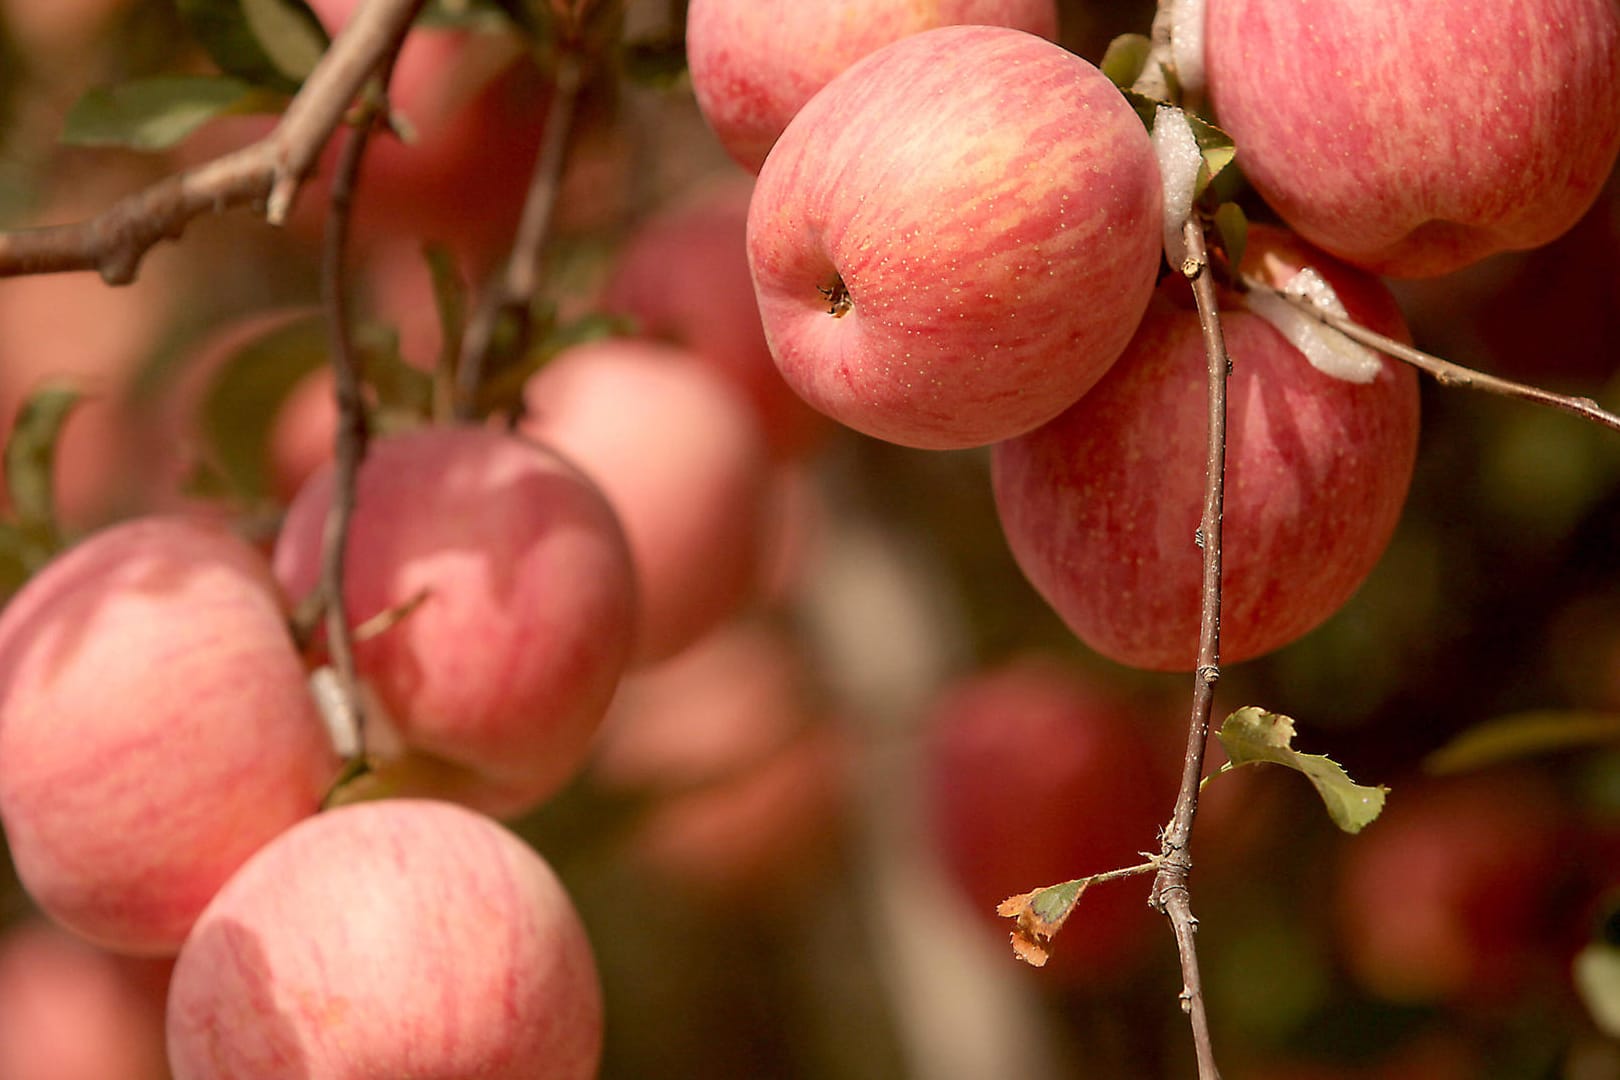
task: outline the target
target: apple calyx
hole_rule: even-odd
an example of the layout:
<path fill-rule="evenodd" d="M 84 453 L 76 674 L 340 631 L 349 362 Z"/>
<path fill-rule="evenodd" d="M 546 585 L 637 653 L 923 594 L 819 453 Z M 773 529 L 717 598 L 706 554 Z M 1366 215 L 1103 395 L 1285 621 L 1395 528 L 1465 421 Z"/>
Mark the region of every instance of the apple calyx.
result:
<path fill-rule="evenodd" d="M 853 301 L 847 287 L 840 275 L 835 274 L 832 283 L 826 286 L 819 286 L 817 291 L 828 303 L 827 313 L 836 318 L 842 318 L 853 309 Z"/>

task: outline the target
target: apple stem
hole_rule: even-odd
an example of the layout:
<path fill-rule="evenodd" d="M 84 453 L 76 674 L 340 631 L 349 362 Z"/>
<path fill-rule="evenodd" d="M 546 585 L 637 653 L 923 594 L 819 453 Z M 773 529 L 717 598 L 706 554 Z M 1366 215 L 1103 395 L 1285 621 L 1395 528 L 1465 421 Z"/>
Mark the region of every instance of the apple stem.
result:
<path fill-rule="evenodd" d="M 308 77 L 274 130 L 261 140 L 124 197 L 98 215 L 83 221 L 0 233 L 0 278 L 45 273 L 96 270 L 109 285 L 127 284 L 135 280 L 142 257 L 160 241 L 179 238 L 190 219 L 228 207 L 264 201 L 269 222 L 280 225 L 305 177 L 314 169 L 321 152 L 365 80 L 397 49 L 424 0 L 365 0 Z"/>
<path fill-rule="evenodd" d="M 1416 368 L 1434 378 L 1440 385 L 1466 388 L 1552 407 L 1620 432 L 1620 416 L 1606 410 L 1590 397 L 1560 394 L 1537 387 L 1481 372 L 1446 360 L 1382 335 L 1359 324 L 1349 317 L 1324 309 L 1306 297 L 1279 290 L 1250 275 L 1243 275 L 1240 282 L 1247 290 L 1273 294 L 1357 342 Z"/>
<path fill-rule="evenodd" d="M 559 55 L 543 135 L 512 249 L 499 278 L 485 290 L 464 336 L 456 374 L 455 414 L 464 421 L 476 418 L 480 411 L 480 391 L 486 373 L 498 350 L 501 358 L 520 355 L 528 346 L 531 330 L 530 308 L 540 283 L 542 255 L 558 194 L 574 112 L 584 74 L 580 57 L 565 43 Z M 510 327 L 510 336 L 502 335 Z"/>
<path fill-rule="evenodd" d="M 1197 921 L 1191 910 L 1189 880 L 1192 864 L 1189 845 L 1202 777 L 1204 756 L 1219 669 L 1219 639 L 1221 596 L 1221 549 L 1226 443 L 1226 391 L 1230 362 L 1224 343 L 1201 218 L 1195 215 L 1184 224 L 1187 258 L 1181 269 L 1192 283 L 1208 360 L 1208 431 L 1205 498 L 1201 522 L 1194 539 L 1203 556 L 1200 639 L 1192 706 L 1180 788 L 1173 815 L 1161 839 L 1161 864 L 1152 887 L 1151 903 L 1171 920 L 1183 972 L 1182 1006 L 1192 1025 L 1200 1080 L 1219 1080 L 1205 1007 L 1195 940 Z"/>
<path fill-rule="evenodd" d="M 348 772 L 366 760 L 364 713 L 343 586 L 347 541 L 356 500 L 357 476 L 370 437 L 362 393 L 361 360 L 354 346 L 345 277 L 350 223 L 356 185 L 372 130 L 387 114 L 386 88 L 403 39 L 402 34 L 378 65 L 373 93 L 366 93 L 356 124 L 347 131 L 334 175 L 324 233 L 321 266 L 321 291 L 326 313 L 338 419 L 334 442 L 334 479 L 332 503 L 323 528 L 319 593 L 323 609 L 328 650 L 351 738 Z"/>

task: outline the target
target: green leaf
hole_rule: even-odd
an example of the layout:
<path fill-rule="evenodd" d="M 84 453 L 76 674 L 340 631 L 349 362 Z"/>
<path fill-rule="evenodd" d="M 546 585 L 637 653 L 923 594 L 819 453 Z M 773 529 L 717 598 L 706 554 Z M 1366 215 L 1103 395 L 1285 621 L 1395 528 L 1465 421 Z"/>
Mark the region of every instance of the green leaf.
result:
<path fill-rule="evenodd" d="M 375 391 L 378 411 L 411 420 L 425 420 L 432 416 L 435 396 L 433 375 L 404 361 L 399 349 L 398 334 L 391 328 L 373 324 L 359 328 L 355 336 L 355 343 L 367 384 Z M 392 418 L 383 427 L 393 427 Z"/>
<path fill-rule="evenodd" d="M 514 29 L 525 30 L 533 23 L 521 3 L 498 3 L 494 0 L 431 0 L 422 10 L 417 19 L 417 26 L 485 32 L 509 32 Z"/>
<path fill-rule="evenodd" d="M 209 456 L 210 472 L 193 478 L 211 488 L 224 487 L 250 500 L 270 497 L 271 487 L 267 456 L 270 431 L 281 406 L 299 380 L 326 362 L 328 349 L 324 322 L 320 314 L 313 311 L 278 324 L 244 345 L 224 361 L 207 390 L 202 406 L 201 425 Z"/>
<path fill-rule="evenodd" d="M 1043 967 L 1050 957 L 1050 941 L 1062 927 L 1095 877 L 1085 877 L 1010 897 L 997 906 L 997 915 L 1016 920 L 1012 935 L 1012 944 L 1015 954 L 1021 959 L 1035 967 Z"/>
<path fill-rule="evenodd" d="M 89 90 L 69 110 L 61 140 L 71 146 L 114 146 L 145 151 L 164 150 L 180 142 L 207 121 L 223 114 L 275 109 L 281 103 L 239 79 L 216 76 L 159 76 Z"/>
<path fill-rule="evenodd" d="M 33 553 L 35 546 L 14 523 L 0 522 L 0 604 L 24 585 L 39 561 Z"/>
<path fill-rule="evenodd" d="M 176 0 L 179 13 L 191 33 L 223 71 L 254 85 L 289 93 L 295 92 L 328 46 L 330 40 L 320 22 L 304 0 Z"/>
<path fill-rule="evenodd" d="M 1464 731 L 1427 757 L 1424 764 L 1428 771 L 1439 774 L 1458 773 L 1531 756 L 1604 745 L 1620 744 L 1620 715 L 1600 712 L 1547 710 L 1518 713 L 1497 717 Z"/>
<path fill-rule="evenodd" d="M 1229 264 L 1235 269 L 1241 265 L 1246 246 L 1247 232 L 1247 222 L 1245 213 L 1237 203 L 1225 202 L 1220 205 L 1212 216 Z"/>
<path fill-rule="evenodd" d="M 1384 806 L 1387 788 L 1362 786 L 1354 783 L 1340 766 L 1325 756 L 1301 754 L 1291 748 L 1295 727 L 1292 718 L 1247 706 L 1231 714 L 1222 725 L 1218 736 L 1234 768 L 1250 763 L 1267 762 L 1282 765 L 1304 774 L 1317 790 L 1335 824 L 1345 832 L 1356 833 L 1376 818 Z"/>
<path fill-rule="evenodd" d="M 443 244 L 429 243 L 424 246 L 423 253 L 428 266 L 441 335 L 440 353 L 436 367 L 441 379 L 453 383 L 466 323 L 467 287 L 456 266 L 454 256 L 450 249 Z"/>
<path fill-rule="evenodd" d="M 1151 52 L 1151 39 L 1140 34 L 1125 34 L 1112 39 L 1099 66 L 1102 72 L 1117 86 L 1127 91 L 1138 79 Z"/>
<path fill-rule="evenodd" d="M 1194 198 L 1200 197 L 1225 174 L 1235 158 L 1235 145 L 1230 135 L 1215 125 L 1191 112 L 1183 112 L 1201 151 L 1202 162 Z M 1121 92 L 1137 113 L 1146 128 L 1151 131 L 1161 103 L 1155 99 L 1127 88 L 1122 88 Z"/>
<path fill-rule="evenodd" d="M 5 477 L 15 518 L 25 531 L 55 535 L 55 518 L 53 478 L 56 449 L 64 424 L 84 396 L 76 387 L 54 382 L 36 389 L 23 403 L 7 441 L 4 453 Z"/>

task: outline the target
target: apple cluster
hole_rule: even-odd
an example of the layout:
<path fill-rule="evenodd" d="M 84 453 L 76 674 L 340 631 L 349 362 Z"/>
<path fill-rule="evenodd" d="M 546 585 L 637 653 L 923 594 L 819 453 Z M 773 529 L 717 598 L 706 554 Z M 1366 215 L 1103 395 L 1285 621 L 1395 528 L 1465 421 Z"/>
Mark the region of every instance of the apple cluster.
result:
<path fill-rule="evenodd" d="M 707 120 L 735 159 L 759 174 L 749 216 L 748 253 L 765 330 L 782 377 L 814 408 L 861 432 L 911 448 L 993 447 L 995 498 L 1008 543 L 1024 573 L 1082 641 L 1114 661 L 1149 669 L 1188 670 L 1196 663 L 1201 558 L 1195 546 L 1205 465 L 1203 345 L 1188 288 L 1176 273 L 1157 286 L 1165 205 L 1154 141 L 1107 77 L 1055 44 L 1052 6 L 1014 1 L 933 5 L 927 21 L 913 4 L 864 5 L 861 17 L 786 4 L 697 0 L 688 20 L 694 88 Z M 1241 295 L 1245 276 L 1282 291 L 1308 270 L 1358 322 L 1396 340 L 1410 340 L 1393 300 L 1374 275 L 1437 276 L 1497 252 L 1541 245 L 1569 228 L 1593 202 L 1620 151 L 1620 12 L 1610 0 L 1562 0 L 1500 16 L 1422 0 L 1328 12 L 1283 0 L 1210 0 L 1194 45 L 1177 51 L 1188 83 L 1202 80 L 1246 174 L 1285 226 L 1256 226 L 1221 298 L 1232 365 L 1222 658 L 1232 662 L 1259 656 L 1297 639 L 1337 611 L 1379 559 L 1398 519 L 1414 467 L 1419 419 L 1414 372 L 1370 353 L 1360 374 L 1318 371 L 1274 317 Z"/>
<path fill-rule="evenodd" d="M 1201 318 L 1180 267 L 1165 266 L 1165 171 L 1142 115 L 1100 69 L 1059 45 L 1055 0 L 690 0 L 686 31 L 691 87 L 705 122 L 746 173 L 669 199 L 612 249 L 578 308 L 620 320 L 618 333 L 555 346 L 514 385 L 509 423 L 450 424 L 429 405 L 405 416 L 375 383 L 364 402 L 378 422 L 357 476 L 341 586 L 354 652 L 365 759 L 357 771 L 345 715 L 324 691 L 337 652 L 310 614 L 325 601 L 338 417 L 314 308 L 268 306 L 195 341 L 149 415 L 137 418 L 135 355 L 154 349 L 156 316 L 139 297 L 100 320 L 56 318 L 47 279 L 0 291 L 0 412 L 10 415 L 43 370 L 89 376 L 101 392 L 62 433 L 57 509 L 84 537 L 46 564 L 0 609 L 0 822 L 19 881 L 50 921 L 0 941 L 0 1077 L 35 1075 L 9 1034 L 40 1010 L 14 972 L 38 969 L 83 986 L 83 1069 L 100 1070 L 100 1029 L 142 1078 L 423 1076 L 582 1080 L 600 1069 L 605 1004 L 586 924 L 551 863 L 511 827 L 580 783 L 641 810 L 626 847 L 661 885 L 743 907 L 792 890 L 825 852 L 846 799 L 852 745 L 816 695 L 802 641 L 762 613 L 798 591 L 819 513 L 802 471 L 838 425 L 907 449 L 978 452 L 1000 532 L 1021 573 L 1076 637 L 1109 662 L 1180 672 L 1197 664 L 1208 371 Z M 1412 338 L 1383 276 L 1432 277 L 1554 239 L 1591 206 L 1620 152 L 1620 8 L 1611 0 L 1543 0 L 1532 7 L 1397 0 L 1374 6 L 1209 0 L 1200 47 L 1203 88 L 1266 217 L 1215 262 L 1230 368 L 1221 659 L 1243 662 L 1294 643 L 1341 609 L 1386 552 L 1413 484 L 1421 418 L 1414 370 L 1374 355 L 1356 375 L 1322 370 L 1252 294 L 1312 280 L 1357 322 L 1399 342 Z M 1165 819 L 1182 750 L 1155 738 L 1141 705 L 1051 656 L 1022 653 L 945 687 L 920 710 L 921 824 L 947 880 L 982 914 L 1021 889 L 1133 863 Z M 509 35 L 422 26 L 400 53 L 391 92 L 416 141 L 379 139 L 357 198 L 364 301 L 395 328 L 400 380 L 430 384 L 456 349 L 415 244 L 420 233 L 450 235 L 456 267 L 484 273 L 510 238 L 552 87 Z M 1489 954 L 1491 939 L 1531 940 L 1567 828 L 1555 793 L 1530 780 L 1520 788 L 1435 786 L 1335 867 L 1343 966 L 1372 996 L 1429 1007 L 1485 982 L 1512 991 L 1535 978 L 1529 956 Z M 1154 920 L 1135 889 L 1099 887 L 1057 968 L 1081 989 L 1140 966 Z M 247 359 L 277 387 L 275 406 L 254 413 L 252 460 L 230 464 L 252 500 L 196 490 L 221 448 L 217 411 Z M 562 207 L 615 220 L 630 187 L 617 145 L 585 131 L 572 144 Z M 118 339 L 102 368 L 63 354 L 78 332 Z M 41 1020 L 40 1060 L 67 1061 L 73 1038 Z M 290 232 L 308 233 L 326 199 L 317 177 Z M 312 0 L 314 14 L 337 33 L 355 0 Z M 1417 878 L 1398 920 L 1381 899 Z M 197 145 L 234 145 L 230 122 Z M 244 502 L 270 525 L 243 528 Z"/>

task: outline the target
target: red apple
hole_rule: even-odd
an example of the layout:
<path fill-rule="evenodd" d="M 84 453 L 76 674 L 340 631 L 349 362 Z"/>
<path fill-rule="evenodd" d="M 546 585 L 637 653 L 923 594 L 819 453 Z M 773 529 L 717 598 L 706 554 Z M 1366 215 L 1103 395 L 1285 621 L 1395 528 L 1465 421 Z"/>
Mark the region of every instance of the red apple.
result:
<path fill-rule="evenodd" d="M 1561 862 L 1575 837 L 1562 815 L 1558 794 L 1535 774 L 1492 773 L 1398 786 L 1381 817 L 1362 834 L 1343 843 L 1338 864 L 1335 911 L 1340 950 L 1353 978 L 1365 989 L 1388 1000 L 1419 1005 L 1461 1000 L 1502 1001 L 1523 990 L 1560 930 L 1552 905 Z"/>
<path fill-rule="evenodd" d="M 1058 17 L 1054 0 L 941 0 L 923 5 L 911 0 L 836 0 L 810 5 L 791 0 L 693 0 L 688 9 L 686 29 L 687 52 L 694 94 L 705 119 L 732 157 L 755 174 L 785 127 L 813 95 L 852 63 L 885 45 L 921 31 L 957 24 L 1008 26 L 1054 39 Z"/>
<path fill-rule="evenodd" d="M 930 819 L 947 867 L 974 907 L 1005 934 L 1012 923 L 993 917 L 999 901 L 1036 888 L 1143 862 L 1140 852 L 1153 849 L 1174 801 L 1175 777 L 1159 741 L 1143 729 L 1143 718 L 1107 688 L 1050 658 L 1026 654 L 946 686 L 926 718 L 924 751 Z M 1054 963 L 1075 977 L 1094 982 L 1116 979 L 1142 959 L 1157 919 L 1147 904 L 1149 877 L 1095 885 L 1086 892 L 1055 944 Z"/>
<path fill-rule="evenodd" d="M 1496 252 L 1544 245 L 1573 225 L 1601 190 L 1620 148 L 1620 7 L 1611 0 L 1535 0 L 1506 4 L 1488 0 L 1394 0 L 1378 4 L 1302 4 L 1292 0 L 1209 0 L 1205 36 L 1209 90 L 1220 124 L 1233 135 L 1244 172 L 1276 211 L 1306 239 L 1375 273 L 1434 277 Z"/>
<path fill-rule="evenodd" d="M 743 397 L 685 349 L 648 342 L 614 338 L 569 349 L 542 368 L 525 389 L 525 432 L 573 460 L 600 486 L 625 526 L 642 592 L 636 657 L 647 662 L 672 656 L 738 608 L 758 587 L 770 476 L 763 436 Z"/>
<path fill-rule="evenodd" d="M 682 344 L 737 385 L 752 402 L 774 454 L 780 457 L 796 456 L 811 448 L 827 426 L 825 419 L 808 407 L 782 380 L 766 342 L 747 261 L 746 228 L 752 184 L 734 182 L 704 187 L 698 195 L 675 205 L 639 228 L 622 251 L 602 296 L 603 309 L 635 317 L 641 334 Z"/>
<path fill-rule="evenodd" d="M 450 804 L 413 800 L 385 800 L 330 810 L 281 836 L 234 876 L 199 920 L 176 965 L 168 1002 L 168 1048 L 176 1080 L 301 1078 L 305 1080 L 349 1080 L 362 1077 L 479 1077 L 488 1080 L 584 1080 L 595 1075 L 601 1044 L 602 1002 L 593 956 L 576 911 L 551 869 L 534 851 L 491 820 Z"/>
<path fill-rule="evenodd" d="M 1192 669 L 1198 650 L 1202 553 L 1195 543 L 1205 491 L 1207 366 L 1199 325 L 1184 283 L 1168 282 L 1125 354 L 1098 386 L 1056 421 L 994 450 L 993 472 L 998 512 L 1010 547 L 1026 576 L 1086 644 L 1120 663 L 1160 670 Z M 1418 432 L 1418 393 L 1413 370 L 1386 359 L 1371 384 L 1354 384 L 1319 372 L 1268 323 L 1242 308 L 1226 310 L 1222 321 L 1233 369 L 1229 385 L 1221 656 L 1227 663 L 1257 657 L 1296 639 L 1336 612 L 1381 557 L 1399 517 L 1414 466 Z M 1255 228 L 1244 263 L 1281 282 L 1306 263 L 1322 273 L 1357 320 L 1394 338 L 1406 335 L 1393 301 L 1376 280 L 1308 248 L 1278 230 Z"/>
<path fill-rule="evenodd" d="M 272 837 L 316 810 L 337 766 L 286 625 L 286 611 L 262 555 L 222 529 L 190 519 L 153 518 L 134 521 L 98 533 L 54 561 L 13 598 L 0 617 L 0 813 L 20 880 L 41 907 L 58 921 L 98 944 L 130 952 L 159 953 L 175 951 L 202 907 L 236 867 Z"/>
<path fill-rule="evenodd" d="M 163 999 L 170 962 L 117 956 L 95 948 L 48 923 L 30 922 L 9 928 L 0 939 L 0 1075 L 9 1080 L 168 1080 L 164 1043 Z"/>
<path fill-rule="evenodd" d="M 597 489 L 567 461 L 527 440 L 484 429 L 427 429 L 376 441 L 359 473 L 357 505 L 347 548 L 344 598 L 353 624 L 421 602 L 393 627 L 357 645 L 356 663 L 378 698 L 371 712 L 381 726 L 372 741 L 382 779 L 409 791 L 443 793 L 499 815 L 519 813 L 556 791 L 578 768 L 627 660 L 634 623 L 635 589 L 626 541 L 612 511 Z M 331 497 L 332 471 L 325 467 L 304 486 L 291 505 L 273 557 L 276 574 L 293 597 L 305 596 L 318 582 L 322 533 Z"/>
<path fill-rule="evenodd" d="M 593 762 L 593 778 L 609 789 L 652 800 L 632 839 L 634 853 L 659 874 L 695 894 L 714 899 L 757 898 L 786 891 L 820 865 L 836 835 L 848 756 L 848 744 L 827 720 L 814 697 L 803 651 L 784 632 L 763 623 L 733 620 L 671 659 L 637 673 L 621 686 Z"/>
<path fill-rule="evenodd" d="M 834 79 L 793 119 L 761 172 L 749 214 L 749 255 L 767 337 L 783 377 L 811 405 L 858 431 L 905 445 L 935 449 L 972 447 L 1020 434 L 1057 415 L 1097 381 L 1130 339 L 1152 292 L 1162 239 L 1160 180 L 1149 137 L 1116 88 L 1089 63 L 1038 37 L 1009 28 L 956 26 L 914 34 L 871 54 Z"/>

